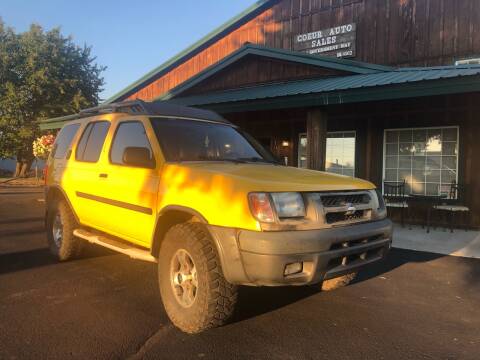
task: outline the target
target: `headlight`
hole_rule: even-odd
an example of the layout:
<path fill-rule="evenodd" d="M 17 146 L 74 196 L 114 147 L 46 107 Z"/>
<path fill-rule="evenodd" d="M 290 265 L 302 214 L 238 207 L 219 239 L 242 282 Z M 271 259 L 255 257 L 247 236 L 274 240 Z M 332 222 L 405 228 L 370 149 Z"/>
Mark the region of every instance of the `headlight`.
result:
<path fill-rule="evenodd" d="M 285 218 L 292 218 L 305 217 L 305 208 L 302 196 L 298 193 L 292 192 L 287 193 L 273 193 L 271 194 L 275 207 L 277 214 L 280 219 Z"/>
<path fill-rule="evenodd" d="M 271 223 L 275 222 L 275 218 L 274 213 L 276 213 L 279 219 L 296 218 L 305 217 L 305 208 L 302 196 L 298 193 L 288 192 L 290 193 L 274 193 L 270 194 L 266 193 L 253 193 L 249 194 L 249 202 L 252 214 L 255 218 L 261 222 Z"/>

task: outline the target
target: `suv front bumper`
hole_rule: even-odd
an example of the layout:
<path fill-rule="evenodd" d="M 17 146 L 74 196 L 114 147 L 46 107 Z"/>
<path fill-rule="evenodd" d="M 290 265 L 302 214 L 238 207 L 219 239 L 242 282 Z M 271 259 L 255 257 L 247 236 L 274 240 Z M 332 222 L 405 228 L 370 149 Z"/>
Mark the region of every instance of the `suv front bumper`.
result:
<path fill-rule="evenodd" d="M 209 226 L 217 246 L 220 257 L 225 278 L 230 282 L 235 284 L 263 286 L 303 285 L 313 284 L 352 272 L 363 266 L 381 259 L 385 257 L 391 247 L 392 235 L 392 224 L 390 220 L 386 219 L 378 221 L 319 230 L 261 232 Z M 301 272 L 285 276 L 286 265 L 301 263 Z"/>

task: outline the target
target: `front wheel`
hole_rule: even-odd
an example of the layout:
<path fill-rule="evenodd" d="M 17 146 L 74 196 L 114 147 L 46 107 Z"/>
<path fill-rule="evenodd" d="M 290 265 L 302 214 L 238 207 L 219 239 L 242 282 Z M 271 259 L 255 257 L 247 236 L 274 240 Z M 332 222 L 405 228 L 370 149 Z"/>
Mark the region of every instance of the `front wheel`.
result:
<path fill-rule="evenodd" d="M 166 234 L 159 253 L 158 272 L 160 291 L 165 309 L 173 324 L 183 331 L 189 333 L 196 333 L 225 324 L 232 315 L 237 299 L 237 286 L 228 283 L 224 278 L 218 254 L 210 234 L 204 225 L 199 223 L 184 223 L 173 226 Z"/>

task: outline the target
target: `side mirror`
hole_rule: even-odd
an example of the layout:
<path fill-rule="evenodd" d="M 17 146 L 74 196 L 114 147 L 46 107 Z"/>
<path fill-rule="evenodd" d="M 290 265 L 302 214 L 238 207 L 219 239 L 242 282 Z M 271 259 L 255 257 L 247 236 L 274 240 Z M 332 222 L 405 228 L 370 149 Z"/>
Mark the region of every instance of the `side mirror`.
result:
<path fill-rule="evenodd" d="M 151 152 L 148 148 L 140 147 L 126 147 L 123 154 L 123 160 L 122 158 L 124 164 L 136 167 L 149 168 L 155 168 L 155 161 L 151 157 Z"/>

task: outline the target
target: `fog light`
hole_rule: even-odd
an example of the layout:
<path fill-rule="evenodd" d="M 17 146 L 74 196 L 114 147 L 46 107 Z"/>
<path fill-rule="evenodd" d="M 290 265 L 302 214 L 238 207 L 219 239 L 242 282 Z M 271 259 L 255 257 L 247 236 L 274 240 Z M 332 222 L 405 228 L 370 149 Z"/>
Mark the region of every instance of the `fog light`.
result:
<path fill-rule="evenodd" d="M 286 276 L 295 274 L 299 273 L 303 271 L 303 264 L 302 262 L 299 262 L 295 263 L 287 264 L 285 268 L 284 275 Z"/>

